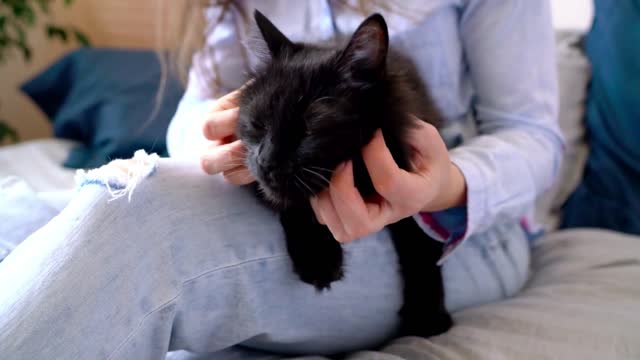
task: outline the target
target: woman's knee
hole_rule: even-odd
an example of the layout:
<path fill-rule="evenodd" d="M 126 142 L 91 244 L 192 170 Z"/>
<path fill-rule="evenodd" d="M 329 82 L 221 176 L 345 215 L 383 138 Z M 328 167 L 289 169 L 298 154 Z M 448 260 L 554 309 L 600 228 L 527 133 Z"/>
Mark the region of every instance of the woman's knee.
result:
<path fill-rule="evenodd" d="M 248 190 L 227 184 L 220 176 L 208 176 L 194 163 L 176 161 L 169 159 L 153 159 L 143 165 L 135 158 L 127 160 L 116 160 L 100 168 L 78 175 L 77 180 L 80 190 L 65 211 L 66 216 L 78 217 L 82 214 L 88 214 L 106 227 L 123 227 L 132 232 L 153 232 L 155 228 L 161 227 L 167 230 L 166 234 L 171 236 L 172 232 L 168 227 L 179 228 L 194 226 L 201 222 L 210 222 L 216 219 L 231 217 L 235 214 L 250 212 L 259 213 L 264 216 L 266 212 Z"/>

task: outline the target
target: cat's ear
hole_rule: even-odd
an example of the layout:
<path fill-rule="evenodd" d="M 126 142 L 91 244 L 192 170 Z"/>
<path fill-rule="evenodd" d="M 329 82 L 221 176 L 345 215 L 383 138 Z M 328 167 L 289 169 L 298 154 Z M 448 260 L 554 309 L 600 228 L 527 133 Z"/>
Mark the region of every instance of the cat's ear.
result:
<path fill-rule="evenodd" d="M 259 11 L 255 9 L 254 14 L 254 18 L 261 34 L 273 58 L 286 54 L 285 53 L 293 53 L 296 50 L 297 46 L 292 42 L 281 32 L 277 28 L 270 20 Z"/>
<path fill-rule="evenodd" d="M 374 14 L 363 21 L 363 22 L 354 33 L 339 59 L 339 64 L 343 70 L 348 72 L 352 76 L 360 80 L 373 80 L 383 74 L 385 68 L 389 42 L 389 38 L 387 25 L 383 17 L 379 14 Z"/>

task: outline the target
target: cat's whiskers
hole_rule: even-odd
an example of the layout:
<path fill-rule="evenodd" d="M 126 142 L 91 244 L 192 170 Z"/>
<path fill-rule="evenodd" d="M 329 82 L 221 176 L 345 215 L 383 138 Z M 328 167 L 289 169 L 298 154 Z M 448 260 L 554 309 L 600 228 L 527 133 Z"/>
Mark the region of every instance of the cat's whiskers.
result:
<path fill-rule="evenodd" d="M 299 182 L 297 180 L 293 182 L 295 186 L 303 192 L 305 191 L 305 189 L 301 187 Z"/>
<path fill-rule="evenodd" d="M 314 195 L 314 193 L 312 189 L 296 174 L 294 176 L 298 183 L 299 183 L 306 187 L 306 188 L 309 192 L 309 195 Z M 305 189 L 300 189 L 303 190 Z"/>
<path fill-rule="evenodd" d="M 323 181 L 328 185 L 330 184 L 330 180 L 321 174 L 305 167 L 301 169 L 315 176 Z"/>
<path fill-rule="evenodd" d="M 334 172 L 333 171 L 327 168 L 315 166 L 310 166 L 307 168 L 311 168 L 321 171 L 325 171 L 330 173 Z"/>

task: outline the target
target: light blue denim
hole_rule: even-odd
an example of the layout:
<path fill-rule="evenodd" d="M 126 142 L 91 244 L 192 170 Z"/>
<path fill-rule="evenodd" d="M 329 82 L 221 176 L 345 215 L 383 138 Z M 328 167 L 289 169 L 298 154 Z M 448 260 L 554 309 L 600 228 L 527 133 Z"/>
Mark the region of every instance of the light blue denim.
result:
<path fill-rule="evenodd" d="M 0 265 L 0 357 L 7 359 L 136 359 L 163 359 L 170 350 L 184 350 L 204 354 L 198 358 L 215 359 L 262 358 L 273 352 L 283 354 L 326 354 L 374 347 L 392 339 L 398 324 L 397 312 L 402 303 L 400 278 L 394 249 L 388 232 L 384 231 L 346 245 L 346 278 L 322 294 L 298 279 L 292 271 L 281 227 L 275 214 L 261 205 L 249 190 L 227 184 L 219 177 L 204 175 L 197 164 L 162 158 L 156 171 L 138 184 L 129 203 L 126 196 L 113 201 L 105 187 L 98 184 L 87 184 L 60 214 L 16 248 Z M 529 243 L 518 224 L 498 224 L 485 233 L 472 236 L 445 262 L 443 270 L 448 308 L 453 311 L 469 306 L 495 301 L 515 294 L 526 281 L 529 262 Z M 186 352 L 171 354 L 172 359 L 195 356 Z"/>

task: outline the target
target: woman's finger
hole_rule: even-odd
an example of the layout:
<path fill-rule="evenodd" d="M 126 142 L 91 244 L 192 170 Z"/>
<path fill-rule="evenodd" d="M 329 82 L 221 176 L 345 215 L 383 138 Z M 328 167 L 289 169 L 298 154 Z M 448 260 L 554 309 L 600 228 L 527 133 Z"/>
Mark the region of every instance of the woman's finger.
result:
<path fill-rule="evenodd" d="M 238 107 L 239 103 L 239 96 L 241 92 L 242 87 L 241 89 L 236 90 L 229 93 L 216 100 L 213 105 L 212 112 L 222 111 Z"/>
<path fill-rule="evenodd" d="M 426 161 L 436 161 L 447 157 L 442 155 L 448 151 L 436 127 L 414 116 L 411 116 L 417 124 L 417 126 L 409 132 L 408 141 L 410 146 Z"/>
<path fill-rule="evenodd" d="M 381 131 L 378 130 L 369 144 L 364 147 L 362 151 L 363 158 L 376 192 L 384 198 L 392 202 L 402 197 L 405 193 L 399 194 L 403 190 L 401 185 L 407 174 L 407 172 L 399 168 L 386 145 Z"/>
<path fill-rule="evenodd" d="M 318 197 L 316 196 L 317 197 L 312 197 L 310 200 L 311 207 L 315 214 L 316 218 L 319 224 L 326 225 L 326 223 L 322 218 L 318 203 Z"/>
<path fill-rule="evenodd" d="M 201 156 L 201 166 L 206 173 L 210 174 L 215 174 L 233 169 L 234 168 L 245 165 L 246 150 L 243 144 L 240 140 L 238 140 L 231 143 L 217 146 L 209 149 Z"/>
<path fill-rule="evenodd" d="M 367 211 L 368 216 L 371 222 L 371 227 L 376 231 L 378 231 L 387 225 L 394 222 L 406 217 L 406 216 L 402 214 L 398 214 L 398 212 L 393 209 L 390 203 L 383 199 L 378 202 L 366 202 L 365 204 Z"/>
<path fill-rule="evenodd" d="M 317 208 L 321 218 L 332 234 L 336 240 L 340 242 L 344 241 L 345 237 L 345 233 L 343 225 L 336 211 L 330 195 L 327 190 L 326 190 L 317 196 Z"/>
<path fill-rule="evenodd" d="M 254 182 L 255 179 L 249 169 L 245 166 L 240 166 L 223 172 L 223 177 L 224 175 L 225 180 L 232 184 L 237 185 L 246 185 Z"/>
<path fill-rule="evenodd" d="M 332 179 L 329 192 L 337 214 L 342 222 L 346 237 L 343 242 L 351 241 L 367 235 L 376 230 L 370 226 L 374 223 L 369 219 L 365 203 L 354 183 L 352 162 L 349 161 L 339 166 Z"/>
<path fill-rule="evenodd" d="M 230 136 L 234 134 L 236 130 L 239 108 L 235 107 L 230 109 L 214 112 L 210 114 L 208 119 L 205 121 L 203 131 L 205 138 L 212 140 L 219 140 Z"/>

